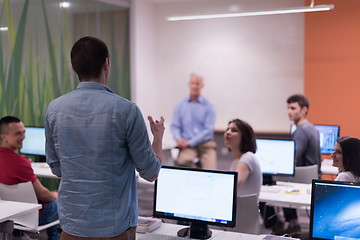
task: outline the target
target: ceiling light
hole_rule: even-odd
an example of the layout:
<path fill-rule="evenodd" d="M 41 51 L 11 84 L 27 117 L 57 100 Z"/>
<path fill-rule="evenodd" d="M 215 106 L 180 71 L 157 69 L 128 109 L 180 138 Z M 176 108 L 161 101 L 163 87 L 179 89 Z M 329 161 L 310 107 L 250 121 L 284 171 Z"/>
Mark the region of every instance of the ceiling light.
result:
<path fill-rule="evenodd" d="M 250 16 L 271 15 L 279 14 L 300 13 L 310 12 L 321 11 L 326 11 L 330 10 L 334 8 L 334 5 L 319 5 L 315 6 L 312 4 L 311 6 L 305 7 L 284 8 L 282 9 L 272 9 L 257 11 L 242 12 L 236 13 L 211 14 L 205 15 L 180 16 L 176 16 L 170 17 L 167 18 L 168 21 L 179 21 L 190 20 L 209 19 L 218 18 L 239 17 Z"/>
<path fill-rule="evenodd" d="M 59 6 L 62 8 L 69 8 L 70 4 L 69 2 L 60 2 Z"/>

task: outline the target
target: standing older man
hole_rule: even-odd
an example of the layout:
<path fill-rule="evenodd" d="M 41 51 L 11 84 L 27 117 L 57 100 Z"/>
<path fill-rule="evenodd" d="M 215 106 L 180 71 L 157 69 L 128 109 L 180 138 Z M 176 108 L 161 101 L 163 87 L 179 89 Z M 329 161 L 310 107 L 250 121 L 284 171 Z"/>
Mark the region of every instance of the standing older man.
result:
<path fill-rule="evenodd" d="M 214 140 L 214 136 L 215 112 L 212 104 L 205 98 L 201 95 L 201 91 L 204 86 L 203 78 L 200 76 L 192 73 L 188 84 L 190 92 L 190 95 L 179 102 L 176 107 L 174 113 L 171 126 L 171 130 L 174 138 L 180 151 L 176 165 L 196 168 L 196 165 L 194 159 L 198 158 L 200 167 L 206 169 L 217 169 L 216 150 L 216 144 Z"/>

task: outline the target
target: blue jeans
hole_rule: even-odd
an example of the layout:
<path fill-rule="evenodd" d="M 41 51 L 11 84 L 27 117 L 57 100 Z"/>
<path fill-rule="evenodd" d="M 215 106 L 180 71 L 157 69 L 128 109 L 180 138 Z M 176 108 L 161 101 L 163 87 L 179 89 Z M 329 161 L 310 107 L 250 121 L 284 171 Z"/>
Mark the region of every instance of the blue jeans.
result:
<path fill-rule="evenodd" d="M 56 201 L 52 201 L 45 204 L 43 213 L 41 215 L 39 218 L 39 225 L 42 225 L 50 223 L 58 219 L 58 214 L 57 201 L 55 200 Z M 46 229 L 48 237 L 49 240 L 57 240 L 59 239 L 58 228 L 56 225 Z"/>

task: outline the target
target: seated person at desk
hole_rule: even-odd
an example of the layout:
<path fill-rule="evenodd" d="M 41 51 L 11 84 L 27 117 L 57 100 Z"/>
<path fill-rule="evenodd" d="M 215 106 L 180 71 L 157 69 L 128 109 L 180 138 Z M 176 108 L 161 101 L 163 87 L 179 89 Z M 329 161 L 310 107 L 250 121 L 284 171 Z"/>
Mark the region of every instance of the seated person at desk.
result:
<path fill-rule="evenodd" d="M 25 138 L 25 126 L 17 117 L 7 116 L 0 119 L 0 132 L 1 136 L 0 153 L 0 183 L 8 185 L 14 185 L 19 183 L 31 181 L 38 199 L 39 203 L 44 203 L 39 216 L 39 225 L 43 225 L 54 221 L 58 218 L 57 213 L 57 204 L 56 200 L 58 195 L 57 192 L 52 192 L 50 191 L 42 185 L 35 175 L 31 166 L 29 159 L 15 152 L 22 148 L 22 143 Z M 48 239 L 58 239 L 58 230 L 56 225 L 47 229 Z"/>
<path fill-rule="evenodd" d="M 356 138 L 352 137 L 342 137 L 338 139 L 336 144 L 334 148 L 334 151 L 331 156 L 333 160 L 333 166 L 339 168 L 340 172 L 334 181 L 337 181 L 360 182 L 360 140 Z"/>
<path fill-rule="evenodd" d="M 262 175 L 259 163 L 255 156 L 256 148 L 255 134 L 252 128 L 248 123 L 238 119 L 236 119 L 229 122 L 227 129 L 224 134 L 224 142 L 232 153 L 233 157 L 233 161 L 230 170 L 238 172 L 238 196 L 244 195 L 255 194 L 259 197 L 259 195 L 262 183 Z"/>

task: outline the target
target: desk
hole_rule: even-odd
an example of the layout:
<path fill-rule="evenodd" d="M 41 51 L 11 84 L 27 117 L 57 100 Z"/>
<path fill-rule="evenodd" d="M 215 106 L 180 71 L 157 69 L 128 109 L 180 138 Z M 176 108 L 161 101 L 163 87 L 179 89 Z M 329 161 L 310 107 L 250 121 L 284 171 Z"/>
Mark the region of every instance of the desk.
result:
<path fill-rule="evenodd" d="M 32 162 L 31 165 L 34 171 L 35 175 L 39 177 L 52 178 L 58 179 L 58 177 L 52 173 L 50 168 L 48 164 L 44 162 Z"/>
<path fill-rule="evenodd" d="M 25 215 L 34 211 L 37 211 L 42 208 L 41 204 L 27 203 L 22 202 L 8 201 L 0 200 L 0 223 L 8 220 L 12 220 L 17 217 L 20 216 Z"/>
<path fill-rule="evenodd" d="M 271 186 L 262 186 L 259 197 L 259 202 L 264 202 L 268 205 L 280 207 L 297 208 L 310 208 L 311 202 L 311 184 L 306 184 L 289 182 L 285 182 L 277 181 L 277 185 Z M 300 191 L 297 193 L 286 193 L 288 190 L 296 189 Z M 272 188 L 278 190 L 277 192 L 271 191 L 266 191 L 267 188 Z"/>
<path fill-rule="evenodd" d="M 333 167 L 332 165 L 333 161 L 330 159 L 323 159 L 321 163 L 321 173 L 323 174 L 327 174 L 336 175 L 340 172 L 339 171 L 337 167 Z"/>
<path fill-rule="evenodd" d="M 256 235 L 241 233 L 225 231 L 211 229 L 212 233 L 212 237 L 209 239 L 214 240 L 260 240 L 265 236 L 263 235 Z M 179 230 L 186 227 L 187 226 L 172 224 L 166 223 L 162 223 L 162 225 L 157 229 L 152 232 L 153 233 L 165 235 L 176 236 L 177 236 L 178 229 Z M 144 235 L 145 234 L 137 233 L 136 236 L 137 239 L 141 240 Z"/>

